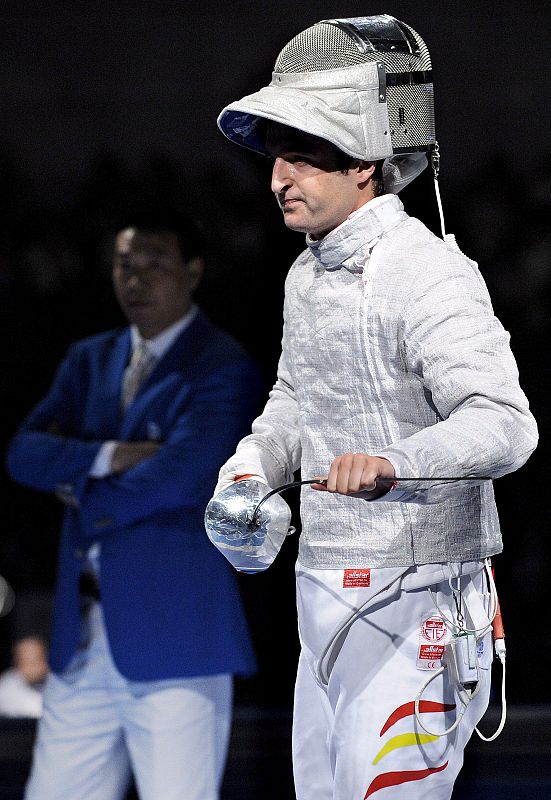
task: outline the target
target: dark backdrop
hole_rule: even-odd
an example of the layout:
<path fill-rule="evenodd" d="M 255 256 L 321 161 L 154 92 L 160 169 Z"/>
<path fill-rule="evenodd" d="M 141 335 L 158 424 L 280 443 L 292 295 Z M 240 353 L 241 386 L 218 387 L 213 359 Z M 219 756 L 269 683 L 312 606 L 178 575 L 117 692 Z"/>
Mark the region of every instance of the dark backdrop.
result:
<path fill-rule="evenodd" d="M 551 188 L 549 25 L 545 3 L 479 3 L 388 2 L 384 8 L 354 1 L 187 3 L 138 3 L 86 8 L 76 4 L 20 3 L 4 3 L 0 21 L 0 327 L 4 365 L 0 388 L 3 414 L 2 439 L 4 446 L 22 417 L 45 391 L 56 365 L 71 341 L 121 321 L 109 288 L 109 223 L 120 208 L 140 197 L 181 203 L 202 221 L 209 243 L 209 270 L 200 291 L 200 302 L 214 319 L 239 337 L 261 364 L 268 387 L 274 376 L 280 337 L 283 280 L 293 258 L 303 247 L 303 237 L 285 230 L 268 188 L 269 166 L 263 159 L 227 143 L 216 129 L 216 116 L 224 105 L 268 82 L 277 51 L 297 32 L 322 18 L 388 12 L 405 20 L 424 36 L 433 57 L 438 135 L 442 153 L 441 187 L 449 230 L 456 232 L 460 246 L 480 263 L 502 321 L 511 332 L 523 384 L 540 423 L 543 443 L 527 467 L 495 484 L 507 550 L 497 561 L 499 587 L 509 636 L 510 698 L 525 701 L 550 699 L 545 664 L 550 648 L 542 633 L 549 563 L 546 469 L 549 463 L 547 397 L 551 236 L 548 223 Z M 240 687 L 241 698 L 282 706 L 290 701 L 297 648 L 294 615 L 293 562 L 296 546 L 291 541 L 268 573 L 241 581 L 262 667 L 258 678 Z M 52 588 L 59 510 L 53 500 L 18 488 L 3 477 L 4 524 L 0 548 L 0 569 L 20 592 Z M 402 194 L 407 209 L 437 231 L 435 205 L 430 176 L 426 173 Z M 5 643 L 13 626 L 8 617 L 0 626 Z"/>

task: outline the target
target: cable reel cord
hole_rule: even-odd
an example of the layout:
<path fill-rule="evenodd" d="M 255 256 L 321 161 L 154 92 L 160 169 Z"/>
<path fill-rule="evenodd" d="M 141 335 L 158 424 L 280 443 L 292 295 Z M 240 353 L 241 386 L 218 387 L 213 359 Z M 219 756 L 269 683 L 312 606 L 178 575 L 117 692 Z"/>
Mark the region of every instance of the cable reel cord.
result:
<path fill-rule="evenodd" d="M 482 636 L 491 629 L 498 610 L 498 602 L 497 591 L 494 578 L 492 573 L 490 559 L 484 559 L 484 567 L 488 580 L 490 591 L 490 604 L 489 623 L 483 627 L 471 629 L 462 627 L 461 629 L 464 633 L 473 634 L 478 638 Z M 438 603 L 434 592 L 428 587 L 428 591 L 437 610 L 450 630 L 456 629 L 459 630 L 459 626 L 443 612 Z M 452 585 L 453 576 L 449 576 L 448 583 L 453 594 L 457 592 Z"/>
<path fill-rule="evenodd" d="M 460 683 L 455 683 L 455 689 L 463 707 L 450 727 L 442 731 L 435 731 L 430 729 L 421 721 L 420 704 L 423 695 L 430 684 L 446 671 L 446 666 L 442 666 L 423 684 L 414 701 L 414 708 L 415 718 L 420 727 L 427 733 L 434 736 L 444 736 L 453 732 L 459 725 L 470 703 L 478 694 L 480 687 L 480 681 L 476 687 L 472 693 Z M 463 633 L 476 635 L 477 639 L 486 634 L 491 627 L 498 612 L 498 604 L 497 591 L 492 571 L 490 559 L 485 559 L 484 566 L 488 580 L 490 591 L 490 606 L 489 623 L 481 629 L 468 629 L 462 628 Z M 502 665 L 502 684 L 501 697 L 502 711 L 500 723 L 494 734 L 488 737 L 482 734 L 478 727 L 474 727 L 476 732 L 483 741 L 488 742 L 494 741 L 502 733 L 507 717 L 505 647 L 496 648 L 496 653 Z M 429 593 L 437 609 L 449 629 L 461 629 L 444 614 L 440 608 L 431 589 L 428 589 Z M 450 588 L 455 592 L 451 584 L 454 576 L 450 576 L 449 581 Z"/>
<path fill-rule="evenodd" d="M 458 690 L 458 695 L 463 705 L 463 707 L 452 726 L 442 731 L 435 731 L 430 729 L 421 721 L 420 712 L 420 704 L 422 696 L 432 681 L 436 679 L 445 671 L 446 667 L 442 666 L 424 683 L 416 697 L 414 703 L 414 711 L 416 720 L 420 727 L 427 733 L 431 735 L 440 737 L 450 734 L 457 728 L 463 717 L 470 703 L 478 693 L 481 684 L 477 683 L 477 687 L 471 695 L 466 689 Z M 498 727 L 494 734 L 488 737 L 481 733 L 478 727 L 474 728 L 480 739 L 486 742 L 493 742 L 502 732 L 506 722 L 507 714 L 506 691 L 506 676 L 505 655 L 504 653 L 498 657 L 502 665 L 502 688 L 501 693 L 502 713 L 500 722 Z"/>

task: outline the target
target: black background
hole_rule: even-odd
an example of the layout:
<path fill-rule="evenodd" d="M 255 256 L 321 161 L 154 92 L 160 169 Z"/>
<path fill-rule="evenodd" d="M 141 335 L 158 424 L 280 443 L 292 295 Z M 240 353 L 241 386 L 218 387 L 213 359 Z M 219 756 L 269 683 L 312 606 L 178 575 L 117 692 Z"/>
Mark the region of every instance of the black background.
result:
<path fill-rule="evenodd" d="M 551 191 L 549 24 L 545 3 L 470 3 L 388 2 L 384 8 L 358 2 L 156 3 L 98 5 L 23 3 L 4 3 L 0 19 L 0 331 L 4 364 L 0 394 L 3 415 L 2 442 L 5 446 L 19 421 L 44 392 L 69 342 L 121 322 L 109 287 L 110 222 L 118 210 L 138 197 L 181 203 L 201 221 L 207 236 L 209 269 L 197 298 L 213 319 L 238 336 L 260 364 L 268 387 L 274 376 L 280 339 L 283 283 L 288 266 L 304 245 L 303 236 L 286 231 L 269 191 L 269 163 L 228 143 L 216 129 L 216 117 L 225 104 L 268 83 L 278 50 L 296 33 L 322 18 L 392 13 L 417 29 L 428 44 L 434 67 L 437 133 L 442 153 L 441 187 L 448 229 L 454 231 L 463 250 L 479 262 L 501 319 L 511 335 L 523 385 L 540 425 L 542 440 L 538 450 L 524 469 L 495 483 L 506 550 L 497 560 L 498 581 L 508 635 L 510 699 L 538 703 L 551 698 L 545 670 L 550 648 L 545 633 L 549 551 L 547 396 L 551 235 L 548 222 Z M 261 666 L 259 677 L 239 687 L 240 699 L 282 706 L 290 703 L 297 650 L 293 574 L 296 546 L 290 540 L 269 573 L 241 580 Z M 20 592 L 52 588 L 59 510 L 54 500 L 19 488 L 2 477 L 4 519 L 0 550 L 0 570 Z M 401 195 L 407 209 L 437 231 L 436 205 L 428 171 Z M 0 634 L 7 643 L 12 624 L 9 618 L 0 622 Z"/>

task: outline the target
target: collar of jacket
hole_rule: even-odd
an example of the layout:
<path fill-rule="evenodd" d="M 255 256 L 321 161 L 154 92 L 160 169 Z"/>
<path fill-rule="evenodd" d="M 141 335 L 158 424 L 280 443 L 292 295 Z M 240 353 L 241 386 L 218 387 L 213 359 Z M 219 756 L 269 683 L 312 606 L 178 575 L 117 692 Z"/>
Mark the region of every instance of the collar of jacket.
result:
<path fill-rule="evenodd" d="M 352 272 L 361 272 L 367 255 L 380 237 L 407 217 L 399 198 L 392 194 L 386 194 L 367 203 L 355 212 L 350 217 L 320 240 L 312 240 L 308 234 L 305 243 L 324 269 L 333 270 L 343 267 Z"/>

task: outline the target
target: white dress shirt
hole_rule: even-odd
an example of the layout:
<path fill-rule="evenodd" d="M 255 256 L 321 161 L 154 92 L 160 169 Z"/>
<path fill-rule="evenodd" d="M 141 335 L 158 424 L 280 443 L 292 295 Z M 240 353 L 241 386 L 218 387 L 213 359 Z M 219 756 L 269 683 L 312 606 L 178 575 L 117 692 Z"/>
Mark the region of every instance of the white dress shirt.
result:
<path fill-rule="evenodd" d="M 136 326 L 132 325 L 130 329 L 131 339 L 131 358 L 141 341 L 146 341 L 149 351 L 154 359 L 152 370 L 174 343 L 179 335 L 192 323 L 198 312 L 198 307 L 193 305 L 185 316 L 151 339 L 143 340 Z M 112 473 L 112 461 L 114 452 L 119 442 L 112 440 L 107 440 L 101 447 L 89 471 L 89 476 L 95 478 L 104 478 Z M 88 549 L 86 569 L 91 570 L 99 575 L 100 568 L 99 559 L 101 551 L 100 543 L 95 543 Z"/>
<path fill-rule="evenodd" d="M 130 329 L 131 339 L 131 356 L 142 341 L 146 342 L 149 351 L 154 358 L 153 369 L 170 348 L 177 338 L 194 320 L 198 312 L 197 306 L 193 305 L 189 312 L 182 318 L 153 338 L 148 340 L 143 340 L 136 326 L 132 325 Z M 118 443 L 114 441 L 106 441 L 100 449 L 89 471 L 90 477 L 101 478 L 111 474 L 112 460 L 114 451 Z"/>

